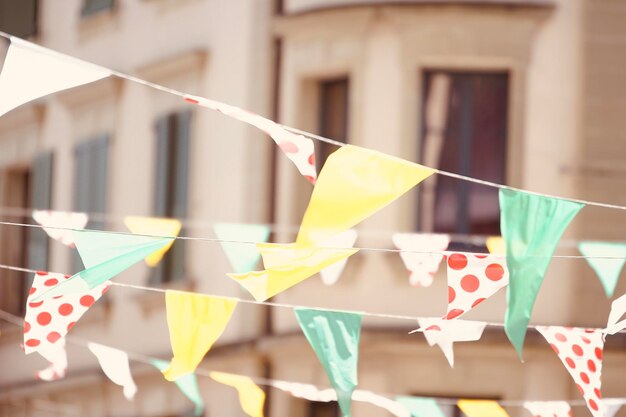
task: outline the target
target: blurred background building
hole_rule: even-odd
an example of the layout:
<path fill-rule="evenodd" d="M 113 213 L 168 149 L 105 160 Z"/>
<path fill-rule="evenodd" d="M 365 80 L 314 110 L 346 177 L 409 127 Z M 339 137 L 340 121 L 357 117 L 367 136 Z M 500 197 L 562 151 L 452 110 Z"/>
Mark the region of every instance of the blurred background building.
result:
<path fill-rule="evenodd" d="M 236 105 L 291 126 L 461 174 L 545 193 L 625 205 L 626 60 L 626 4 L 621 0 L 63 0 L 0 0 L 0 29 L 61 52 L 179 90 Z M 211 236 L 214 222 L 274 223 L 273 241 L 292 241 L 312 189 L 268 137 L 252 127 L 214 112 L 189 105 L 176 96 L 112 77 L 29 103 L 0 118 L 0 217 L 5 221 L 30 222 L 31 208 L 92 212 L 89 227 L 122 231 L 125 214 L 185 218 L 184 236 Z M 364 319 L 359 362 L 359 388 L 387 394 L 520 400 L 579 399 L 577 388 L 555 354 L 536 332 L 529 332 L 522 365 L 501 329 L 488 328 L 480 342 L 455 345 L 456 365 L 452 370 L 437 347 L 429 348 L 421 335 L 406 335 L 417 323 Z M 125 401 L 121 389 L 106 378 L 92 354 L 82 347 L 68 345 L 69 371 L 65 378 L 51 384 L 34 380 L 34 372 L 47 364 L 36 355 L 26 357 L 20 348 L 22 330 L 4 322 L 0 325 L 0 416 L 168 417 L 189 415 L 192 404 L 151 366 L 131 363 L 139 391 L 134 402 Z M 201 368 L 329 386 L 326 375 L 298 327 L 291 310 L 240 304 L 222 338 L 201 364 Z M 431 288 L 413 288 L 398 254 L 363 251 L 351 258 L 338 284 L 327 288 L 317 275 L 273 299 L 282 303 L 438 317 L 446 312 L 447 288 L 443 264 Z M 359 226 L 357 246 L 391 248 L 391 233 L 398 231 L 442 232 L 463 235 L 499 235 L 497 190 L 436 175 Z M 115 287 L 73 328 L 72 335 L 136 353 L 167 359 L 171 356 L 163 295 Z M 215 294 L 250 297 L 224 274 L 231 269 L 218 243 L 179 240 L 155 271 L 139 264 L 118 277 L 117 281 Z M 553 260 L 534 311 L 532 323 L 603 327 L 610 307 L 597 278 L 583 260 Z M 0 229 L 0 263 L 58 272 L 76 272 L 82 268 L 76 254 L 36 230 L 2 225 Z M 572 253 L 571 239 L 624 239 L 624 212 L 587 207 L 570 226 L 558 253 Z M 310 403 L 267 388 L 266 416 L 337 417 L 336 403 Z M 624 337 L 607 339 L 603 375 L 604 397 L 626 397 Z M 235 391 L 205 378 L 198 378 L 209 416 L 243 416 Z M 22 316 L 30 275 L 0 269 L 0 309 Z M 466 317 L 502 323 L 505 306 L 504 290 Z M 383 416 L 385 410 L 355 401 L 354 417 Z M 319 165 L 335 147 L 316 142 Z M 456 243 L 455 249 L 484 251 L 484 247 Z M 522 408 L 509 408 L 512 416 L 527 416 Z M 444 412 L 455 417 L 461 412 L 450 405 Z M 575 416 L 587 415 L 587 409 L 576 407 Z M 623 280 L 615 294 L 626 292 Z"/>

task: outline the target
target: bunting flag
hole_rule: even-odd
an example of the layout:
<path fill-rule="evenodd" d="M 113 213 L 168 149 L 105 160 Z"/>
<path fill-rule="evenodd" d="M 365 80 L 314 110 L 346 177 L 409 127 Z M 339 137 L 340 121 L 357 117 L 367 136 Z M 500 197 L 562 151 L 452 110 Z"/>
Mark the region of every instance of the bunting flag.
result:
<path fill-rule="evenodd" d="M 428 398 L 408 396 L 396 396 L 396 401 L 402 405 L 408 410 L 410 411 L 411 417 L 446 417 L 437 403 L 433 398 Z"/>
<path fill-rule="evenodd" d="M 416 185 L 434 173 L 432 169 L 378 152 L 346 144 L 329 156 L 323 167 L 304 216 L 296 242 L 299 245 L 307 245 L 320 244 L 333 236 L 349 229 L 389 204 Z"/>
<path fill-rule="evenodd" d="M 226 115 L 256 127 L 263 131 L 271 137 L 285 155 L 292 161 L 302 175 L 310 182 L 315 184 L 317 176 L 315 161 L 315 154 L 314 145 L 312 140 L 301 135 L 292 133 L 273 121 L 253 113 L 234 106 L 229 105 L 197 96 L 187 95 L 184 98 L 187 102 L 218 111 Z"/>
<path fill-rule="evenodd" d="M 223 332 L 231 317 L 237 304 L 236 300 L 212 297 L 204 295 L 166 291 L 166 306 L 167 318 L 173 357 L 168 369 L 163 372 L 166 380 L 173 381 L 185 374 L 192 373 L 212 346 Z"/>
<path fill-rule="evenodd" d="M 243 287 L 258 301 L 264 301 L 310 277 L 323 269 L 356 253 L 359 249 L 328 249 L 312 247 L 302 247 L 295 244 L 284 245 L 267 243 L 255 245 L 263 258 L 264 265 L 266 269 L 261 271 L 254 271 L 244 274 L 226 274 Z"/>
<path fill-rule="evenodd" d="M 362 314 L 327 311 L 301 308 L 296 308 L 294 311 L 299 324 L 303 332 L 324 368 L 334 389 L 337 393 L 338 402 L 344 417 L 350 416 L 350 407 L 352 394 L 357 384 L 358 347 L 361 327 Z"/>
<path fill-rule="evenodd" d="M 232 387 L 237 390 L 241 406 L 244 412 L 251 417 L 263 417 L 264 413 L 263 412 L 266 395 L 264 391 L 255 384 L 249 377 L 219 372 L 210 372 L 210 377 L 218 382 Z"/>
<path fill-rule="evenodd" d="M 0 75 L 0 116 L 30 101 L 52 93 L 93 82 L 111 75 L 110 70 L 40 47 L 34 44 L 15 37 L 10 37 L 11 42 Z"/>
<path fill-rule="evenodd" d="M 434 277 L 444 256 L 441 252 L 445 251 L 448 247 L 450 239 L 448 235 L 440 234 L 397 233 L 392 236 L 394 245 L 404 252 L 400 252 L 400 256 L 410 274 L 409 281 L 412 286 L 417 286 L 428 287 L 433 284 Z"/>
<path fill-rule="evenodd" d="M 579 203 L 500 188 L 499 193 L 501 216 L 501 227 L 506 246 L 507 265 L 510 272 L 510 282 L 507 288 L 507 307 L 505 319 L 505 329 L 507 336 L 517 351 L 521 360 L 523 346 L 534 303 L 557 244 L 568 225 L 584 205 Z"/>
<path fill-rule="evenodd" d="M 626 319 L 620 320 L 625 313 L 626 315 L 626 293 L 612 302 L 611 306 L 611 310 L 608 319 L 606 328 L 604 331 L 609 334 L 613 335 L 626 328 Z"/>
<path fill-rule="evenodd" d="M 205 405 L 200 393 L 196 375 L 193 372 L 182 376 L 173 381 L 184 395 L 194 403 L 195 407 L 194 413 L 196 417 L 204 415 Z M 168 362 L 160 360 L 152 360 L 151 362 L 159 371 L 164 372 L 170 365 Z"/>
<path fill-rule="evenodd" d="M 162 238 L 95 231 L 74 231 L 73 236 L 79 253 L 86 269 L 37 296 L 34 301 L 38 301 L 52 297 L 87 291 L 101 284 L 142 260 L 149 255 L 160 250 L 173 242 L 174 238 Z"/>
<path fill-rule="evenodd" d="M 487 324 L 486 322 L 458 320 L 449 320 L 437 318 L 421 318 L 417 320 L 420 328 L 411 332 L 412 333 L 422 331 L 430 347 L 438 344 L 452 368 L 454 365 L 454 357 L 453 346 L 454 342 L 462 342 L 479 340 Z"/>
<path fill-rule="evenodd" d="M 352 248 L 356 242 L 357 236 L 357 231 L 353 229 L 349 229 L 331 238 L 323 243 L 321 247 L 328 248 L 334 248 L 343 249 Z M 343 271 L 347 262 L 347 259 L 343 259 L 330 265 L 320 271 L 320 275 L 323 283 L 328 286 L 334 285 L 337 282 Z"/>
<path fill-rule="evenodd" d="M 38 350 L 38 353 L 50 363 L 50 364 L 47 368 L 36 373 L 36 377 L 44 381 L 52 381 L 60 379 L 64 377 L 67 369 L 68 364 L 65 338 L 63 337 L 58 340 L 55 344 L 52 344 Z"/>
<path fill-rule="evenodd" d="M 572 411 L 570 406 L 567 402 L 563 401 L 534 401 L 530 402 L 525 402 L 524 407 L 531 413 L 533 417 L 572 417 Z"/>
<path fill-rule="evenodd" d="M 625 402 L 626 404 L 626 400 L 622 399 L 614 398 L 603 398 L 602 400 L 605 410 L 604 417 L 614 417 L 620 409 Z"/>
<path fill-rule="evenodd" d="M 67 212 L 40 210 L 34 210 L 32 214 L 33 219 L 39 224 L 50 238 L 54 239 L 71 248 L 75 247 L 74 237 L 71 231 L 76 230 L 84 229 L 88 221 L 88 216 L 86 213 L 74 212 Z"/>
<path fill-rule="evenodd" d="M 180 221 L 175 219 L 157 218 L 148 217 L 126 216 L 124 219 L 124 224 L 132 233 L 142 235 L 150 235 L 164 237 L 176 237 L 179 235 L 182 225 Z M 143 259 L 149 267 L 155 267 L 162 259 L 166 252 L 170 249 L 174 242 L 174 239 L 162 248 L 150 254 Z"/>
<path fill-rule="evenodd" d="M 507 413 L 496 401 L 486 400 L 467 400 L 463 399 L 458 401 L 457 405 L 467 417 L 509 417 Z"/>
<path fill-rule="evenodd" d="M 608 299 L 613 296 L 618 280 L 626 259 L 626 244 L 605 242 L 584 241 L 578 244 L 578 250 L 585 256 L 588 263 L 595 272 L 600 280 Z M 609 258 L 614 256 L 614 260 Z"/>
<path fill-rule="evenodd" d="M 69 294 L 38 301 L 34 301 L 37 295 L 68 280 L 69 276 L 41 271 L 35 274 L 26 304 L 26 310 L 24 322 L 24 350 L 26 354 L 47 349 L 59 342 L 94 303 L 108 290 L 110 283 L 106 282 L 92 289 L 82 293 Z"/>
<path fill-rule="evenodd" d="M 244 243 L 237 243 L 237 241 L 242 242 L 251 242 L 266 243 L 270 235 L 270 229 L 268 225 L 252 224 L 222 223 L 214 224 L 214 230 L 216 235 L 221 241 L 220 243 L 235 273 L 240 274 L 246 273 L 254 270 L 257 265 L 260 258 L 260 254 L 254 244 Z"/>
<path fill-rule="evenodd" d="M 490 297 L 502 288 L 508 285 L 509 279 L 509 274 L 504 258 L 492 255 L 461 253 L 450 253 L 447 258 L 448 296 L 448 309 L 446 317 L 449 320 L 459 317 L 475 307 Z"/>
<path fill-rule="evenodd" d="M 128 355 L 123 351 L 95 343 L 89 342 L 87 346 L 90 351 L 95 355 L 105 375 L 114 383 L 122 387 L 125 398 L 129 400 L 133 399 L 137 391 L 137 387 L 132 377 Z"/>
<path fill-rule="evenodd" d="M 602 361 L 604 342 L 603 334 L 600 330 L 554 326 L 538 326 L 537 331 L 543 335 L 546 340 L 551 346 L 571 376 L 585 400 L 588 408 L 594 417 L 602 417 L 604 412 L 601 391 L 601 383 Z"/>
<path fill-rule="evenodd" d="M 503 238 L 499 236 L 494 236 L 486 238 L 486 246 L 489 252 L 494 255 L 506 255 L 506 244 Z"/>

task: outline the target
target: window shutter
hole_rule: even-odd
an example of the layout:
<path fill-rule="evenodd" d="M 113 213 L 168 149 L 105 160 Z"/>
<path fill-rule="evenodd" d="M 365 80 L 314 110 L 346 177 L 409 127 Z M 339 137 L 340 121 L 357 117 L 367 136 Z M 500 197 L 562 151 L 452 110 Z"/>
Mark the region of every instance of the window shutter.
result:
<path fill-rule="evenodd" d="M 50 209 L 51 205 L 53 158 L 53 152 L 46 152 L 38 155 L 33 162 L 31 178 L 31 197 L 30 199 L 33 209 L 45 210 Z M 28 268 L 39 270 L 48 270 L 49 240 L 45 232 L 39 228 L 29 228 L 28 235 Z"/>
<path fill-rule="evenodd" d="M 156 163 L 155 172 L 154 209 L 155 216 L 164 217 L 168 217 L 168 194 L 170 179 L 170 160 L 169 141 L 170 132 L 169 125 L 170 117 L 168 116 L 157 120 L 155 128 L 156 132 L 156 146 L 155 159 Z M 165 259 L 154 268 L 151 280 L 155 283 L 161 283 L 165 281 L 168 272 L 165 266 L 170 253 L 167 253 Z"/>
<path fill-rule="evenodd" d="M 112 9 L 114 5 L 114 0 L 84 0 L 82 9 L 81 10 L 81 16 L 84 17 L 88 16 L 107 10 Z"/>
<path fill-rule="evenodd" d="M 75 150 L 75 164 L 74 187 L 74 210 L 76 211 L 89 212 L 89 177 L 90 171 L 89 167 L 90 163 L 90 153 L 91 143 L 89 142 L 78 144 Z M 84 269 L 81 259 L 77 252 L 72 252 L 72 267 L 71 272 L 76 273 Z"/>

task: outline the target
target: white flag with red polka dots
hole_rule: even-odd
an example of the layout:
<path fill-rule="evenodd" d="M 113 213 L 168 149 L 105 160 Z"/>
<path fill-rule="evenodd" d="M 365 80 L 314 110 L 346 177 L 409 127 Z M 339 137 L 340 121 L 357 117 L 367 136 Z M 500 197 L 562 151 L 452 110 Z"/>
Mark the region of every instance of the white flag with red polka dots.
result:
<path fill-rule="evenodd" d="M 603 334 L 600 330 L 555 326 L 538 326 L 537 329 L 551 346 L 569 372 L 586 402 L 588 408 L 594 417 L 602 417 L 604 413 L 604 404 L 601 399 L 601 382 L 602 360 L 604 343 Z"/>
<path fill-rule="evenodd" d="M 572 411 L 570 405 L 565 401 L 533 401 L 531 402 L 524 402 L 524 407 L 531 413 L 533 417 L 572 417 Z"/>
<path fill-rule="evenodd" d="M 85 292 L 56 296 L 36 302 L 31 302 L 32 298 L 45 291 L 57 285 L 71 276 L 45 272 L 37 272 L 34 277 L 33 284 L 26 303 L 26 312 L 24 324 L 24 349 L 26 354 L 47 349 L 55 344 L 65 336 L 68 332 L 83 315 L 108 289 L 110 285 L 108 281 Z"/>
<path fill-rule="evenodd" d="M 435 275 L 444 256 L 441 252 L 445 251 L 448 247 L 450 239 L 448 235 L 442 234 L 426 234 L 404 233 L 396 233 L 391 237 L 396 248 L 401 249 L 400 256 L 410 274 L 409 281 L 412 286 L 420 287 L 429 287 L 433 283 Z"/>
<path fill-rule="evenodd" d="M 36 373 L 37 378 L 46 381 L 52 381 L 60 379 L 64 377 L 66 372 L 68 363 L 67 358 L 65 338 L 60 338 L 57 342 L 39 350 L 38 353 L 51 363 L 47 368 Z"/>
<path fill-rule="evenodd" d="M 74 236 L 71 230 L 83 230 L 88 221 L 88 216 L 86 213 L 74 212 L 64 212 L 40 210 L 34 210 L 32 216 L 35 221 L 43 227 L 43 229 L 49 237 L 60 242 L 68 247 L 75 248 Z"/>
<path fill-rule="evenodd" d="M 450 253 L 447 258 L 448 294 L 448 309 L 446 319 L 453 319 L 459 317 L 483 302 L 509 283 L 509 274 L 504 257 L 485 254 L 455 253 Z"/>

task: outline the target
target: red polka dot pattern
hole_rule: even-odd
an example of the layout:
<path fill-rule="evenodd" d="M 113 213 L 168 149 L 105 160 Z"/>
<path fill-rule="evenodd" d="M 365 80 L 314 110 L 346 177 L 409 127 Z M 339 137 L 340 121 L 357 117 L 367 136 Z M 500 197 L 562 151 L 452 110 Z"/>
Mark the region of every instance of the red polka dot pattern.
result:
<path fill-rule="evenodd" d="M 440 264 L 443 259 L 443 254 L 439 253 L 445 251 L 449 244 L 449 236 L 440 234 L 424 234 L 398 233 L 391 236 L 396 248 L 407 252 L 400 252 L 400 256 L 406 268 L 409 272 L 409 281 L 412 286 L 421 287 L 429 287 L 434 281 L 434 277 L 438 270 Z"/>
<path fill-rule="evenodd" d="M 548 343 L 557 347 L 556 353 L 564 364 L 585 400 L 589 409 L 594 417 L 602 417 L 604 405 L 601 399 L 601 382 L 602 354 L 604 343 L 602 333 L 598 330 L 555 326 L 540 326 L 536 329 L 542 334 Z"/>
<path fill-rule="evenodd" d="M 529 411 L 536 417 L 571 417 L 571 407 L 567 402 L 563 401 L 537 401 L 535 402 L 525 402 L 524 407 Z"/>
<path fill-rule="evenodd" d="M 509 280 L 509 274 L 505 263 L 505 259 L 487 254 L 477 255 L 473 254 L 456 252 L 449 255 L 447 264 L 448 286 L 455 294 L 454 299 L 448 301 L 448 313 L 446 317 L 450 318 L 450 312 L 455 311 L 462 311 L 460 315 L 452 315 L 452 318 L 458 317 L 475 307 L 507 285 Z"/>

